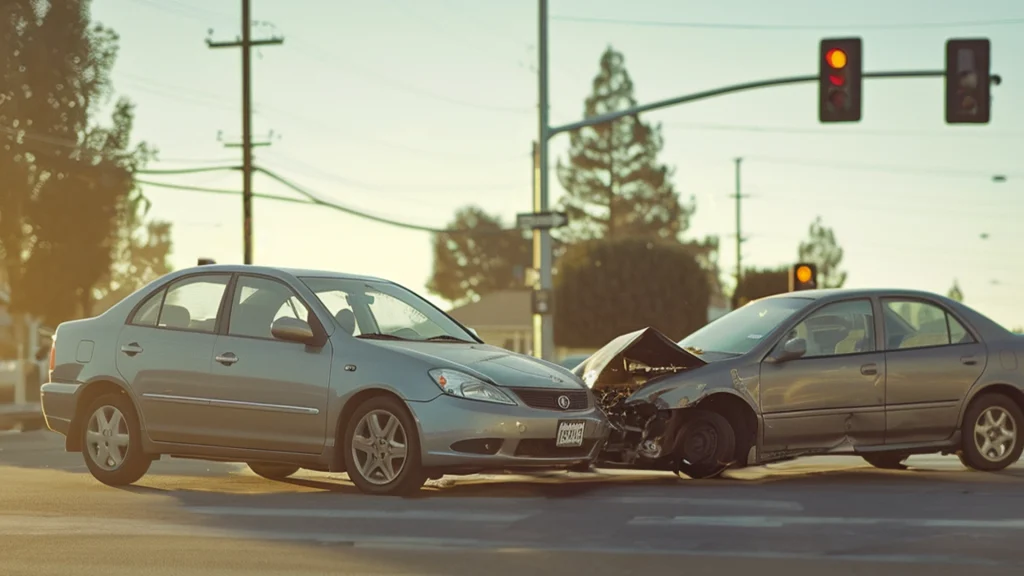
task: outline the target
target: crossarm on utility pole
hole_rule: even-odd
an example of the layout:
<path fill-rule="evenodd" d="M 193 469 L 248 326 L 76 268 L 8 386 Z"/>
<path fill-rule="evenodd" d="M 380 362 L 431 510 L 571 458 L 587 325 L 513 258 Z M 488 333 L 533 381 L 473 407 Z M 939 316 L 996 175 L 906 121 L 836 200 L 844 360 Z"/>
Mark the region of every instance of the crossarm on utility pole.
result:
<path fill-rule="evenodd" d="M 750 82 L 727 86 L 685 95 L 596 116 L 568 124 L 550 128 L 547 132 L 549 136 L 617 120 L 621 118 L 685 103 L 707 99 L 723 95 L 756 89 L 795 84 L 819 82 L 819 75 L 803 75 Z M 910 78 L 945 77 L 945 71 L 940 70 L 936 71 L 920 70 L 918 71 L 896 71 L 863 73 L 863 78 Z M 992 82 L 997 85 L 1001 83 L 1000 75 L 991 75 Z"/>

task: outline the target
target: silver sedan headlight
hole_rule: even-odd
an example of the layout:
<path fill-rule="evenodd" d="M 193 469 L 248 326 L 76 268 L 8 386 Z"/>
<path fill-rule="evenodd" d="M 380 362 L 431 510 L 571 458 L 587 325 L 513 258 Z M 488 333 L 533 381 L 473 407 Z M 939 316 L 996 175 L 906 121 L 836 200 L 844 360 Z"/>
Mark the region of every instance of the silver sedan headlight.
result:
<path fill-rule="evenodd" d="M 435 369 L 428 372 L 432 379 L 446 394 L 472 400 L 511 405 L 518 404 L 499 388 L 470 375 L 459 371 L 448 369 Z"/>

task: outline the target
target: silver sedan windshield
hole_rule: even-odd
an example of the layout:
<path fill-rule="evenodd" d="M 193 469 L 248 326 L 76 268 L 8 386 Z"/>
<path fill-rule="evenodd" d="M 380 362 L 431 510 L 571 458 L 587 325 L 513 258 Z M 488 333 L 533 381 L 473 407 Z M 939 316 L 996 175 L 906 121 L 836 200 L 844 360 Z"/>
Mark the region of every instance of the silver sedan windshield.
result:
<path fill-rule="evenodd" d="M 393 283 L 358 279 L 305 277 L 301 279 L 316 295 L 343 328 L 356 337 L 413 340 L 456 341 L 476 342 L 475 338 L 444 313 L 416 294 Z"/>

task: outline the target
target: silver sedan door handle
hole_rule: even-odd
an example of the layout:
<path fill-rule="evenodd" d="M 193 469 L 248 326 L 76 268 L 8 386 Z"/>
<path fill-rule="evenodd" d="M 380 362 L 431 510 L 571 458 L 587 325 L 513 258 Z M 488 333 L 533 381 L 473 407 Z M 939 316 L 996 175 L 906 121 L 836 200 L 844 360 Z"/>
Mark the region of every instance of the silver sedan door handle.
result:
<path fill-rule="evenodd" d="M 121 346 L 121 351 L 129 356 L 134 356 L 143 352 L 143 348 L 136 342 L 132 342 L 132 343 Z"/>
<path fill-rule="evenodd" d="M 233 353 L 228 352 L 215 357 L 215 360 L 220 363 L 226 365 L 231 365 L 237 362 L 240 359 Z"/>

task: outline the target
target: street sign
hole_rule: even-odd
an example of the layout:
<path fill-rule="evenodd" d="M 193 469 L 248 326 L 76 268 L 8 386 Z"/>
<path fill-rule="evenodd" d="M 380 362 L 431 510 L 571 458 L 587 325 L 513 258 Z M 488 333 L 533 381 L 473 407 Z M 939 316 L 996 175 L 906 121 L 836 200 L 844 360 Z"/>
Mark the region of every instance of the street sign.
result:
<path fill-rule="evenodd" d="M 564 226 L 568 223 L 568 217 L 566 213 L 562 212 L 532 212 L 517 214 L 517 227 L 521 229 L 545 229 L 558 228 Z"/>
<path fill-rule="evenodd" d="M 552 313 L 553 298 L 550 290 L 537 289 L 532 292 L 532 314 L 547 315 Z"/>

